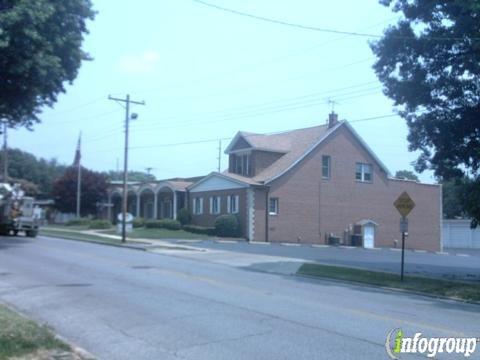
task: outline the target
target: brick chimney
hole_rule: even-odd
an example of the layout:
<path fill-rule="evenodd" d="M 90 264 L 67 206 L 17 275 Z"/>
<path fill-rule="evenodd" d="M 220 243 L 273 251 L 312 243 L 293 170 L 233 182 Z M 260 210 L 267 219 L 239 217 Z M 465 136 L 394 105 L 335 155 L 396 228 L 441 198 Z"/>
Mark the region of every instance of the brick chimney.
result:
<path fill-rule="evenodd" d="M 328 128 L 331 128 L 335 126 L 338 122 L 338 114 L 332 111 L 329 115 L 328 122 Z"/>

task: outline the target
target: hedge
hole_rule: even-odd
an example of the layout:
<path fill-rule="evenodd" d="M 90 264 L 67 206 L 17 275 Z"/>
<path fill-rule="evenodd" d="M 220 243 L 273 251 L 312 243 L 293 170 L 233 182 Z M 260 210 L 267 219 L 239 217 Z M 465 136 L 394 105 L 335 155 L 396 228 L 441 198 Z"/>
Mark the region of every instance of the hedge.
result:
<path fill-rule="evenodd" d="M 66 222 L 65 225 L 68 226 L 79 226 L 90 225 L 91 219 L 87 217 L 82 217 L 84 218 L 78 218 L 72 219 Z"/>
<path fill-rule="evenodd" d="M 213 227 L 208 227 L 193 225 L 183 225 L 182 228 L 185 231 L 197 234 L 201 234 L 205 235 L 214 236 L 215 234 L 215 228 Z"/>
<path fill-rule="evenodd" d="M 145 226 L 145 219 L 144 219 L 140 217 L 137 217 L 133 219 L 132 224 L 133 228 L 140 228 Z"/>
<path fill-rule="evenodd" d="M 111 228 L 112 225 L 110 221 L 106 220 L 94 220 L 90 222 L 89 227 L 91 229 L 107 229 Z"/>
<path fill-rule="evenodd" d="M 224 237 L 238 237 L 240 229 L 238 220 L 236 216 L 230 214 L 228 215 L 221 215 L 216 218 L 215 223 L 215 232 L 217 236 Z"/>
<path fill-rule="evenodd" d="M 145 223 L 145 227 L 148 228 L 163 228 L 171 230 L 179 230 L 181 229 L 181 225 L 179 221 L 171 219 L 164 219 L 160 220 L 147 220 Z"/>

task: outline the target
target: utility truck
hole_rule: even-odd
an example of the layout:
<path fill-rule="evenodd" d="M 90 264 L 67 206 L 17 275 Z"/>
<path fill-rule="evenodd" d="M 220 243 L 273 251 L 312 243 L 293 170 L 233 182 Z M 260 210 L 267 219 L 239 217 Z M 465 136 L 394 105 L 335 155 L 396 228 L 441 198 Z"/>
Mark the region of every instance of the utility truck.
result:
<path fill-rule="evenodd" d="M 7 183 L 0 183 L 0 235 L 16 235 L 20 232 L 24 232 L 27 237 L 34 237 L 38 234 L 39 220 L 34 212 L 34 198 L 25 196 L 24 192 L 18 184 L 11 185 Z"/>

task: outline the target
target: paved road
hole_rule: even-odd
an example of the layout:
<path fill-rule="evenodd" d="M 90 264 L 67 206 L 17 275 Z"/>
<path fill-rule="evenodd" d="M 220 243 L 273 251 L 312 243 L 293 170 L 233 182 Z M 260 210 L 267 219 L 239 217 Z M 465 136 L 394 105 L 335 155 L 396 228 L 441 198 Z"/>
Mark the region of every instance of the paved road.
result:
<path fill-rule="evenodd" d="M 0 300 L 12 304 L 37 320 L 48 322 L 62 335 L 103 359 L 375 359 L 386 359 L 384 344 L 386 333 L 393 328 L 400 327 L 408 334 L 419 331 L 429 336 L 480 336 L 480 306 L 473 305 L 326 281 L 316 281 L 244 270 L 226 265 L 79 242 L 41 237 L 35 240 L 20 238 L 0 238 Z"/>
<path fill-rule="evenodd" d="M 231 242 L 221 242 L 209 240 L 189 243 L 193 247 L 237 252 L 241 253 L 279 256 L 287 258 L 302 259 L 324 263 L 347 266 L 398 273 L 400 269 L 401 252 L 396 249 L 373 249 L 334 247 L 313 247 L 309 245 L 295 246 L 286 246 L 278 243 L 266 244 L 251 244 L 245 241 Z M 407 274 L 427 276 L 432 276 L 449 279 L 457 279 L 473 281 L 480 281 L 480 251 L 457 250 L 442 254 L 407 250 L 405 257 L 405 270 Z M 177 240 L 171 240 L 174 244 Z"/>

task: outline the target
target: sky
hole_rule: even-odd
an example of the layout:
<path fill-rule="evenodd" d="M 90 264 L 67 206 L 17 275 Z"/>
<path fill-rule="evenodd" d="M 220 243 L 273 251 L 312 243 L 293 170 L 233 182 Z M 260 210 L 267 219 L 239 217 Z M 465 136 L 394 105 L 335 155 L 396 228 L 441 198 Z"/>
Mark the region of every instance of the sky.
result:
<path fill-rule="evenodd" d="M 265 22 L 208 7 L 191 0 L 138 0 L 134 2 L 120 2 L 112 0 L 93 0 L 94 8 L 98 13 L 94 21 L 88 24 L 89 32 L 82 46 L 94 59 L 82 64 L 77 78 L 59 98 L 53 108 L 44 108 L 40 122 L 32 130 L 12 130 L 9 134 L 9 145 L 32 153 L 39 157 L 54 158 L 65 164 L 72 163 L 79 133 L 82 133 L 82 165 L 97 171 L 123 169 L 123 157 L 125 109 L 119 104 L 108 99 L 109 95 L 123 99 L 128 93 L 134 101 L 145 101 L 145 106 L 132 105 L 131 112 L 138 113 L 138 118 L 130 123 L 129 169 L 143 171 L 148 168 L 159 179 L 204 175 L 217 170 L 219 142 L 222 138 L 221 168 L 226 169 L 228 160 L 223 151 L 237 131 L 268 133 L 324 124 L 333 106 L 342 121 L 347 119 L 394 175 L 397 170 L 413 170 L 412 163 L 419 155 L 408 151 L 407 128 L 404 120 L 395 115 L 393 103 L 382 92 L 382 87 L 372 68 L 375 58 L 369 46 L 370 38 L 314 31 Z M 208 0 L 213 4 L 256 15 L 308 26 L 351 32 L 380 33 L 400 17 L 374 0 L 262 0 Z M 423 182 L 435 182 L 430 171 L 419 175 Z"/>

